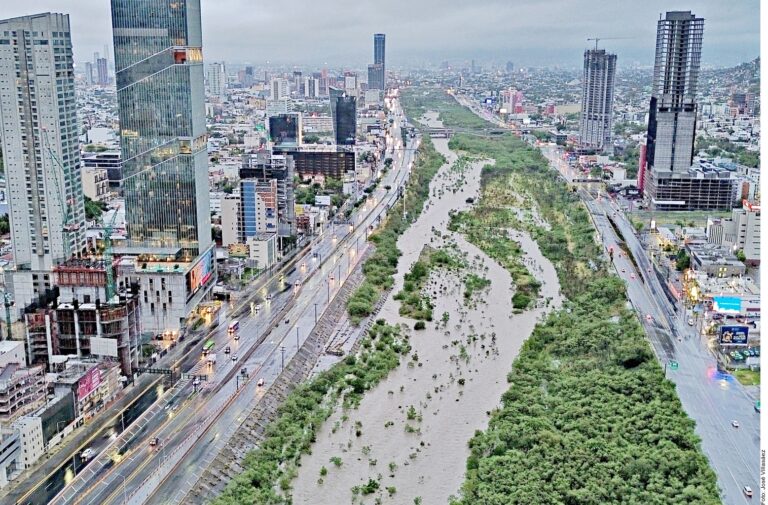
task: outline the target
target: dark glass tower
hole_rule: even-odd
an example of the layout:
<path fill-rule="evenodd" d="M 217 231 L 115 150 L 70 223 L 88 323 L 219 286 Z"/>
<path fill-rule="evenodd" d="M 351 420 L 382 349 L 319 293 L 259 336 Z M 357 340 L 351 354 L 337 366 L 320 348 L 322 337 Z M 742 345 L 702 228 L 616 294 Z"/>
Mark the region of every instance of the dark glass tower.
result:
<path fill-rule="evenodd" d="M 120 126 L 126 219 L 129 244 L 146 252 L 162 251 L 165 255 L 176 249 L 182 260 L 192 260 L 212 246 L 207 165 L 200 0 L 111 0 Z"/>
<path fill-rule="evenodd" d="M 374 61 L 373 68 L 374 72 L 372 76 L 369 68 L 369 88 L 374 89 L 380 89 L 384 90 L 386 86 L 385 59 L 385 34 L 379 33 L 374 35 Z M 375 77 L 372 83 L 371 77 Z"/>
<path fill-rule="evenodd" d="M 344 95 L 336 97 L 335 115 L 333 119 L 336 144 L 340 146 L 351 146 L 355 144 L 356 132 L 356 98 Z"/>

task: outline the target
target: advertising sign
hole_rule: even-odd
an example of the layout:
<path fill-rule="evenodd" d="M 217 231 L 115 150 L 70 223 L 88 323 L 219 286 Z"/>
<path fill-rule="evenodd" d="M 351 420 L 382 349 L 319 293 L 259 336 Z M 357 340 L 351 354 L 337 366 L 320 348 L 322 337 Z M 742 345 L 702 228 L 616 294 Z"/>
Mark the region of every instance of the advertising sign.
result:
<path fill-rule="evenodd" d="M 247 258 L 249 255 L 249 248 L 247 244 L 234 243 L 236 244 L 229 244 L 228 249 L 229 257 L 234 258 Z"/>
<path fill-rule="evenodd" d="M 94 367 L 87 372 L 84 376 L 80 378 L 77 389 L 78 391 L 78 401 L 82 400 L 96 390 L 101 383 L 101 371 L 98 367 Z"/>
<path fill-rule="evenodd" d="M 330 206 L 331 204 L 331 196 L 329 195 L 317 195 L 315 198 L 315 205 L 320 206 Z"/>
<path fill-rule="evenodd" d="M 720 345 L 742 345 L 747 346 L 748 338 L 749 327 L 741 325 L 724 325 L 720 327 Z"/>
<path fill-rule="evenodd" d="M 188 299 L 192 297 L 200 287 L 201 287 L 210 279 L 213 272 L 212 250 L 209 249 L 191 269 L 186 275 L 186 284 L 188 295 Z"/>
<path fill-rule="evenodd" d="M 117 339 L 94 337 L 90 337 L 91 353 L 92 355 L 118 357 L 118 351 L 117 346 L 118 342 Z"/>

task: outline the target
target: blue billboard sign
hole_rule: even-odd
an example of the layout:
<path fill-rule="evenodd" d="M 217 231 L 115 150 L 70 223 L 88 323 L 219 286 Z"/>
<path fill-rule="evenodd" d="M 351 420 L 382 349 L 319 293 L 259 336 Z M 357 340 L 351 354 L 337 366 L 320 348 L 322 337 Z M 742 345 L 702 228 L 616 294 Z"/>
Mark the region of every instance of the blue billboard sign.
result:
<path fill-rule="evenodd" d="M 746 346 L 748 342 L 748 337 L 749 327 L 741 325 L 724 325 L 720 327 L 720 345 L 742 345 Z"/>

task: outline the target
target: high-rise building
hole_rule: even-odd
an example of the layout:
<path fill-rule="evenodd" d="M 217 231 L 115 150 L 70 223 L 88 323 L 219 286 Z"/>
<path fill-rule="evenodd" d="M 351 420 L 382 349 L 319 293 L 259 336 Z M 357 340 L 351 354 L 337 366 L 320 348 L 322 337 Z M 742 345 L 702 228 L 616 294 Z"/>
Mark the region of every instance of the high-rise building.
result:
<path fill-rule="evenodd" d="M 144 292 L 142 304 L 143 328 L 148 331 L 176 330 L 216 280 L 215 265 L 213 261 L 210 214 L 200 0 L 111 0 L 123 168 L 127 247 L 124 253 L 136 259 L 122 261 L 119 274 L 124 275 L 126 286 L 136 282 Z"/>
<path fill-rule="evenodd" d="M 374 34 L 374 64 L 381 64 L 383 68 L 385 64 L 385 42 L 386 36 L 382 33 Z"/>
<path fill-rule="evenodd" d="M 93 64 L 90 62 L 86 62 L 85 65 L 85 72 L 84 70 L 85 80 L 86 84 L 90 86 L 94 84 L 94 73 Z"/>
<path fill-rule="evenodd" d="M 276 101 L 286 98 L 290 97 L 289 81 L 284 78 L 272 78 L 270 86 L 270 96 L 271 100 Z"/>
<path fill-rule="evenodd" d="M 585 150 L 600 151 L 609 146 L 611 141 L 612 113 L 617 55 L 608 53 L 603 49 L 588 49 L 584 53 L 582 104 L 580 123 L 580 147 Z"/>
<path fill-rule="evenodd" d="M 208 81 L 210 94 L 219 98 L 223 98 L 227 87 L 227 83 L 226 68 L 224 62 L 216 62 L 209 64 Z"/>
<path fill-rule="evenodd" d="M 368 89 L 384 90 L 383 75 L 383 64 L 369 64 L 368 67 Z"/>
<path fill-rule="evenodd" d="M 691 166 L 693 154 L 696 116 L 696 95 L 701 54 L 704 19 L 698 18 L 689 11 L 666 12 L 666 17 L 658 21 L 655 59 L 649 120 L 647 161 L 654 170 L 663 171 L 685 171 Z"/>
<path fill-rule="evenodd" d="M 124 185 L 128 239 L 135 246 L 153 248 L 181 248 L 190 259 L 211 246 L 206 143 L 206 136 L 199 0 L 184 0 L 170 4 L 163 0 L 112 0 L 112 12 L 116 67 L 118 74 L 118 93 Z M 151 71 L 143 70 L 144 61 L 151 57 L 155 59 Z"/>
<path fill-rule="evenodd" d="M 643 170 L 645 178 L 643 188 L 649 207 L 658 210 L 704 210 L 727 207 L 732 200 L 734 181 L 726 174 L 716 174 L 692 168 L 696 125 L 697 105 L 695 101 L 700 65 L 704 20 L 687 11 L 671 11 L 658 21 L 655 60 L 649 115 L 646 155 L 647 168 Z"/>
<path fill-rule="evenodd" d="M 340 146 L 351 146 L 355 144 L 356 136 L 356 98 L 353 96 L 348 96 L 345 94 L 336 98 L 334 121 L 334 129 L 336 144 Z"/>
<path fill-rule="evenodd" d="M 304 96 L 307 98 L 316 98 L 320 97 L 320 78 L 316 77 L 308 77 L 310 76 L 304 78 Z"/>
<path fill-rule="evenodd" d="M 105 86 L 109 84 L 109 78 L 108 71 L 107 62 L 106 58 L 99 58 L 96 63 L 97 63 L 97 83 L 101 86 Z"/>
<path fill-rule="evenodd" d="M 273 179 L 276 185 L 277 205 L 277 234 L 281 237 L 294 236 L 296 232 L 295 211 L 295 200 L 293 188 L 293 180 L 295 172 L 295 166 L 293 158 L 290 154 L 276 154 L 269 151 L 260 151 L 254 153 L 244 154 L 243 163 L 239 173 L 241 181 L 241 197 L 246 200 L 241 204 L 249 208 L 254 208 L 246 195 L 254 194 L 256 188 L 243 183 L 249 180 L 272 184 Z M 251 230 L 249 218 L 241 213 L 241 229 Z M 249 232 L 243 231 L 247 237 Z"/>
<path fill-rule="evenodd" d="M 17 309 L 22 309 L 53 286 L 51 272 L 54 266 L 83 251 L 85 247 L 85 211 L 80 169 L 79 132 L 75 94 L 75 85 L 69 15 L 46 13 L 0 20 L 0 132 L 7 184 L 14 269 L 6 270 L 6 284 L 13 292 Z"/>
<path fill-rule="evenodd" d="M 244 78 L 242 82 L 243 86 L 247 87 L 251 87 L 255 82 L 254 69 L 252 65 L 246 65 L 245 70 L 245 74 Z"/>
<path fill-rule="evenodd" d="M 304 96 L 304 82 L 303 75 L 301 71 L 293 71 L 292 85 L 294 90 L 297 96 Z"/>

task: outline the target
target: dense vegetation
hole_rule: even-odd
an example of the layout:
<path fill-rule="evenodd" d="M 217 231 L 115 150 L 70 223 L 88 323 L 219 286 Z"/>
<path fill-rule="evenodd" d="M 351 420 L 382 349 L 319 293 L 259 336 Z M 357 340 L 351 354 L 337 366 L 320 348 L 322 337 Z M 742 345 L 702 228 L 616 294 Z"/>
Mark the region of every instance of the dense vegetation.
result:
<path fill-rule="evenodd" d="M 409 181 L 405 189 L 404 202 L 406 213 L 405 218 L 399 210 L 404 200 L 398 200 L 396 212 L 390 212 L 380 229 L 369 238 L 375 245 L 375 250 L 362 266 L 365 279 L 361 285 L 350 297 L 347 303 L 348 314 L 355 324 L 370 314 L 383 293 L 391 289 L 400 253 L 397 247 L 397 239 L 405 230 L 410 222 L 419 216 L 429 195 L 429 183 L 445 160 L 435 149 L 430 139 L 425 137 L 418 148 Z"/>
<path fill-rule="evenodd" d="M 456 270 L 464 266 L 464 262 L 455 257 L 445 250 L 441 249 L 435 249 L 425 244 L 418 260 L 412 264 L 411 271 L 404 275 L 403 289 L 395 295 L 395 299 L 401 302 L 399 310 L 399 315 L 419 320 L 432 321 L 433 317 L 433 307 L 430 297 L 422 293 L 422 291 L 431 271 L 436 268 L 443 268 Z"/>
<path fill-rule="evenodd" d="M 229 483 L 222 494 L 214 501 L 214 505 L 255 504 L 290 504 L 290 483 L 297 473 L 297 464 L 302 454 L 309 454 L 311 445 L 315 440 L 317 430 L 333 411 L 340 398 L 346 407 L 356 406 L 365 392 L 373 387 L 393 369 L 398 365 L 401 357 L 409 352 L 410 347 L 397 328 L 386 324 L 383 320 L 378 320 L 370 329 L 362 344 L 362 350 L 358 356 L 351 355 L 309 382 L 300 385 L 290 394 L 278 410 L 277 419 L 268 425 L 262 445 L 247 455 L 243 462 L 244 471 Z"/>
<path fill-rule="evenodd" d="M 760 155 L 759 151 L 748 151 L 744 146 L 729 141 L 729 139 L 698 136 L 696 140 L 696 152 L 705 151 L 711 156 L 717 156 L 728 157 L 739 163 L 749 167 L 759 167 L 760 163 Z"/>
<path fill-rule="evenodd" d="M 525 229 L 534 237 L 545 256 L 555 264 L 563 293 L 569 298 L 565 306 L 538 325 L 523 347 L 508 377 L 510 387 L 502 399 L 502 407 L 492 414 L 487 432 L 478 432 L 470 442 L 471 454 L 467 462 L 467 477 L 455 505 L 651 503 L 719 503 L 715 477 L 703 455 L 691 421 L 683 411 L 672 384 L 665 379 L 634 314 L 627 310 L 624 284 L 604 268 L 589 216 L 579 200 L 548 166 L 541 154 L 510 135 L 492 138 L 456 134 L 450 144 L 453 149 L 496 160 L 483 169 L 481 197 L 472 210 L 455 216 L 451 224 L 509 270 L 518 286 L 530 274 L 519 265 L 519 252 L 503 232 L 507 228 Z M 431 95 L 445 109 L 458 107 L 450 97 Z M 545 224 L 531 214 L 520 216 L 511 207 L 534 209 Z"/>
<path fill-rule="evenodd" d="M 101 220 L 101 217 L 104 211 L 106 211 L 108 207 L 106 203 L 101 201 L 95 201 L 86 196 L 85 195 L 84 200 L 86 219 L 91 220 Z"/>
<path fill-rule="evenodd" d="M 525 344 L 508 377 L 509 389 L 502 397 L 502 408 L 492 414 L 487 432 L 477 433 L 470 443 L 471 454 L 467 462 L 467 478 L 456 504 L 465 505 L 481 503 L 487 505 L 575 503 L 584 504 L 623 503 L 666 503 L 707 504 L 719 502 L 714 475 L 700 450 L 698 437 L 693 433 L 694 424 L 683 412 L 673 385 L 665 379 L 648 346 L 636 318 L 624 308 L 624 285 L 615 277 L 600 274 L 591 279 L 565 310 L 558 311 L 537 327 Z"/>

